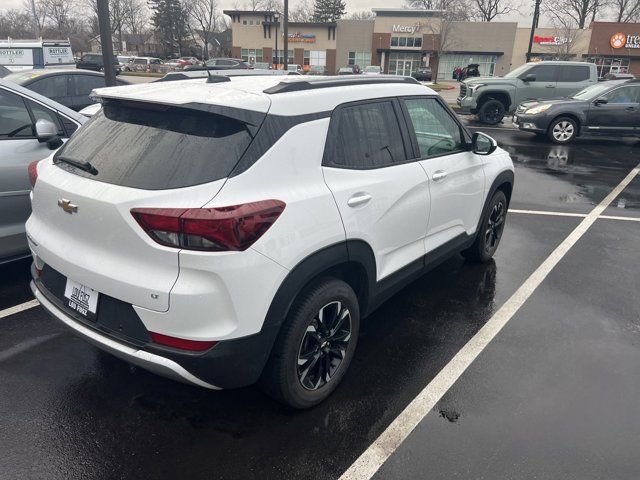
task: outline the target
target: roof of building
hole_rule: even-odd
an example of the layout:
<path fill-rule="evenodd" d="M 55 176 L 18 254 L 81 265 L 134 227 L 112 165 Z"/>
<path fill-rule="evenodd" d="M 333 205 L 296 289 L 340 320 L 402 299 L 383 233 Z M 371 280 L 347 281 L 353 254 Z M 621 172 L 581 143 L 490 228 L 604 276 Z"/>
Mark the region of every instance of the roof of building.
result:
<path fill-rule="evenodd" d="M 217 83 L 207 83 L 207 79 L 141 84 L 119 87 L 103 88 L 94 90 L 95 96 L 107 99 L 117 99 L 184 106 L 198 104 L 231 107 L 265 113 L 268 112 L 280 115 L 297 115 L 328 111 L 345 102 L 399 95 L 416 95 L 435 94 L 432 90 L 414 81 L 390 76 L 362 79 L 358 78 L 350 79 L 318 76 L 312 79 L 304 76 L 255 76 L 251 77 L 234 77 L 229 81 Z M 298 82 L 300 86 L 286 86 Z M 341 88 L 329 88 L 333 86 Z"/>
<path fill-rule="evenodd" d="M 376 14 L 376 16 L 395 17 L 431 17 L 438 16 L 445 12 L 444 10 L 410 9 L 386 8 L 372 8 L 372 12 Z"/>

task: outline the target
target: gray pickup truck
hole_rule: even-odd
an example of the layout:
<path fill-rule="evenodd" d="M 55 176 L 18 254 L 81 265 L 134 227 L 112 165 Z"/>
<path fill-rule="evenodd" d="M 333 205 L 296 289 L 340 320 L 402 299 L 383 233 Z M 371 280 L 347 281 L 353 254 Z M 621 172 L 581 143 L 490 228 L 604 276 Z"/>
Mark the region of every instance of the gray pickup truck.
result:
<path fill-rule="evenodd" d="M 466 80 L 460 85 L 460 91 L 457 102 L 463 113 L 477 114 L 479 122 L 490 125 L 500 123 L 506 114 L 513 114 L 520 103 L 535 100 L 566 97 L 575 93 L 590 85 L 597 83 L 597 70 L 594 64 L 582 62 L 554 61 L 543 61 L 524 64 L 510 72 L 503 77 L 477 77 Z"/>

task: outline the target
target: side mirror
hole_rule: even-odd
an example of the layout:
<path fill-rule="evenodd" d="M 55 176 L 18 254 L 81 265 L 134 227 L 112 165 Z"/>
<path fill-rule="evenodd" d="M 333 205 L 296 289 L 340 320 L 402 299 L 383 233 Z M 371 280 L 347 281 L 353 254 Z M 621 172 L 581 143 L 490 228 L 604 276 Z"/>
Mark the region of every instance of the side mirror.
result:
<path fill-rule="evenodd" d="M 537 75 L 529 73 L 531 74 L 526 74 L 525 76 L 521 78 L 524 82 L 532 82 L 536 81 L 536 76 Z"/>
<path fill-rule="evenodd" d="M 598 106 L 599 105 L 603 105 L 608 103 L 608 99 L 603 97 L 599 98 L 594 101 L 594 105 Z"/>
<path fill-rule="evenodd" d="M 50 121 L 43 119 L 39 119 L 36 123 L 36 134 L 37 138 L 40 143 L 47 143 L 49 149 L 54 150 L 58 148 L 62 145 L 62 141 L 58 135 L 58 131 L 56 125 Z"/>
<path fill-rule="evenodd" d="M 481 155 L 489 155 L 495 151 L 498 146 L 496 140 L 489 136 L 483 133 L 475 132 L 472 137 L 472 150 L 474 154 Z"/>

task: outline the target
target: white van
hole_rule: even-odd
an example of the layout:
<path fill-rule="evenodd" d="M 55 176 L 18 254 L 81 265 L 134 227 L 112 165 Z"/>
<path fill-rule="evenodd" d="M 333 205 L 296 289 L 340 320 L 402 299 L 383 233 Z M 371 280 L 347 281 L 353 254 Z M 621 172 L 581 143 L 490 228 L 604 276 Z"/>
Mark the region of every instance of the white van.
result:
<path fill-rule="evenodd" d="M 0 40 L 0 64 L 13 72 L 17 71 L 35 69 L 33 68 L 70 67 L 75 67 L 75 63 L 70 42 L 67 40 L 16 40 L 9 38 L 6 40 Z"/>

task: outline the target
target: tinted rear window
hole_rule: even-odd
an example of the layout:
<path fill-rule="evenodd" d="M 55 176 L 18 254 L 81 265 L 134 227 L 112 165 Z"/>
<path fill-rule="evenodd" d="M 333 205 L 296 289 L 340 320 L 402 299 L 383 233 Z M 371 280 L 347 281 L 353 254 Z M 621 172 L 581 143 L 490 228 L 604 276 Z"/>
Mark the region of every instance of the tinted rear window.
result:
<path fill-rule="evenodd" d="M 179 188 L 206 183 L 227 177 L 252 140 L 249 127 L 244 122 L 218 114 L 183 108 L 165 107 L 155 110 L 128 107 L 117 104 L 106 104 L 103 109 L 88 122 L 60 149 L 55 158 L 62 156 L 81 162 L 89 162 L 99 172 L 95 175 L 61 162 L 57 162 L 59 167 L 78 175 L 107 183 L 149 190 Z"/>

